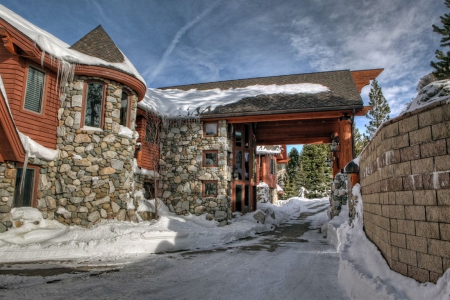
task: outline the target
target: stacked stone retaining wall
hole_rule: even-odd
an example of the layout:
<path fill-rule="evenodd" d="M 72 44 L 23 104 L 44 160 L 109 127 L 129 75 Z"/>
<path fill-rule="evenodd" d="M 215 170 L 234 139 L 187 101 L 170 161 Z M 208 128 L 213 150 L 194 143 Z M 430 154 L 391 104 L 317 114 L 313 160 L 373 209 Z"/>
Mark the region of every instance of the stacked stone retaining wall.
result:
<path fill-rule="evenodd" d="M 392 269 L 406 276 L 411 277 L 421 282 L 435 282 L 450 266 L 450 104 L 442 101 L 395 118 L 382 126 L 361 154 L 360 161 L 360 180 L 363 202 L 365 231 L 369 239 L 376 244 Z"/>

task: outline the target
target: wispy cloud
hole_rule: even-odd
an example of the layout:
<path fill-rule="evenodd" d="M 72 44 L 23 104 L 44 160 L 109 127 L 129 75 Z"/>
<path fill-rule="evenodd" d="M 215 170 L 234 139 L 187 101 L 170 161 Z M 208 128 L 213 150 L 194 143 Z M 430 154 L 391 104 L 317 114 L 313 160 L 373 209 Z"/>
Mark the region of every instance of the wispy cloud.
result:
<path fill-rule="evenodd" d="M 163 55 L 157 66 L 153 70 L 148 79 L 148 84 L 151 84 L 164 66 L 168 58 L 185 33 L 191 28 L 198 23 L 203 19 L 209 14 L 210 14 L 213 9 L 219 5 L 222 0 L 219 0 L 215 2 L 195 18 L 187 24 L 180 29 L 175 35 L 168 46 Z"/>

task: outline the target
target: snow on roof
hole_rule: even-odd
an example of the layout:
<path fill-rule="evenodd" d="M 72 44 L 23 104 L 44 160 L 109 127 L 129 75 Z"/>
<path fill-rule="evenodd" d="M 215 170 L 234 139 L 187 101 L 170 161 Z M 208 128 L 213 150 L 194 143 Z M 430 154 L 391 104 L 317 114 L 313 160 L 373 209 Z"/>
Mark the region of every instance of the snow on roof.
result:
<path fill-rule="evenodd" d="M 57 159 L 59 154 L 59 150 L 53 150 L 39 144 L 29 137 L 19 132 L 20 139 L 26 152 L 28 153 L 28 157 L 35 157 L 49 161 L 52 161 Z"/>
<path fill-rule="evenodd" d="M 256 149 L 256 153 L 260 155 L 268 154 L 272 154 L 276 155 L 281 153 L 282 149 L 282 146 L 280 145 L 276 145 L 278 146 L 257 146 Z"/>
<path fill-rule="evenodd" d="M 232 88 L 225 90 L 218 89 L 202 90 L 193 89 L 186 91 L 174 89 L 167 89 L 165 90 L 152 88 L 148 88 L 144 99 L 138 104 L 140 108 L 148 111 L 152 111 L 162 116 L 171 118 L 184 117 L 197 117 L 202 113 L 208 111 L 213 111 L 216 107 L 237 102 L 242 99 L 248 97 L 254 97 L 259 95 L 280 94 L 296 94 L 300 93 L 309 94 L 314 94 L 329 91 L 329 88 L 320 84 L 306 83 L 299 84 L 273 85 L 254 85 L 243 88 Z"/>
<path fill-rule="evenodd" d="M 432 103 L 437 102 L 444 100 L 450 101 L 450 80 L 439 80 L 441 81 L 436 81 L 429 84 L 420 90 L 417 96 L 408 106 L 405 111 L 400 114 L 402 114 L 413 111 L 417 109 L 428 105 Z"/>
<path fill-rule="evenodd" d="M 130 61 L 129 61 L 124 54 L 124 62 L 120 63 L 116 63 L 108 62 L 104 60 L 81 53 L 75 50 L 69 49 L 70 46 L 56 37 L 44 30 L 31 23 L 12 11 L 1 5 L 0 6 L 0 17 L 25 35 L 39 46 L 43 51 L 60 60 L 70 63 L 77 64 L 102 66 L 115 68 L 134 76 L 145 84 L 144 80 Z"/>

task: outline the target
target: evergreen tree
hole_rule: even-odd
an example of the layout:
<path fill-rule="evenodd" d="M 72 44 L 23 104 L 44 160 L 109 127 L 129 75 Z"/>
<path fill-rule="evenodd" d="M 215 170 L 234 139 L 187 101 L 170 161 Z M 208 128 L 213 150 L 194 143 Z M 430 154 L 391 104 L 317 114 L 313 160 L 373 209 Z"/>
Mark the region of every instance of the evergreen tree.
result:
<path fill-rule="evenodd" d="M 294 146 L 289 153 L 289 160 L 286 166 L 286 180 L 285 189 L 286 197 L 298 197 L 298 191 L 302 185 L 302 170 L 300 164 L 300 158 L 298 150 Z"/>
<path fill-rule="evenodd" d="M 426 75 L 422 77 L 421 77 L 417 85 L 416 90 L 418 92 L 419 92 L 423 89 L 422 88 L 431 83 L 437 80 L 437 79 L 433 73 L 431 73 Z"/>
<path fill-rule="evenodd" d="M 356 157 L 359 156 L 359 155 L 364 148 L 369 142 L 370 140 L 368 136 L 364 134 L 360 133 L 359 129 L 355 126 L 354 127 L 354 133 L 355 149 L 355 153 Z"/>
<path fill-rule="evenodd" d="M 429 64 L 436 70 L 432 72 L 438 80 L 450 78 L 450 51 L 444 52 L 439 49 L 435 51 L 435 55 L 438 61 L 433 63 L 433 61 Z M 442 47 L 450 47 L 450 15 L 447 13 L 440 17 L 443 27 L 441 28 L 436 25 L 432 24 L 433 31 L 442 35 L 443 37 L 441 38 L 440 45 Z M 450 9 L 450 0 L 445 0 L 445 5 Z"/>
<path fill-rule="evenodd" d="M 330 167 L 326 167 L 325 163 L 326 159 L 329 155 L 329 149 L 328 145 L 322 144 L 316 144 L 312 145 L 306 145 L 304 146 L 300 156 L 301 168 L 304 174 L 304 186 L 307 190 L 306 197 L 311 198 L 323 197 L 327 195 L 329 191 L 329 184 L 332 179 L 332 170 Z"/>
<path fill-rule="evenodd" d="M 369 105 L 374 106 L 365 116 L 370 120 L 368 125 L 364 125 L 366 126 L 366 130 L 370 138 L 372 138 L 374 134 L 380 125 L 389 119 L 390 107 L 383 94 L 381 88 L 376 80 L 372 80 L 371 89 L 369 93 Z"/>

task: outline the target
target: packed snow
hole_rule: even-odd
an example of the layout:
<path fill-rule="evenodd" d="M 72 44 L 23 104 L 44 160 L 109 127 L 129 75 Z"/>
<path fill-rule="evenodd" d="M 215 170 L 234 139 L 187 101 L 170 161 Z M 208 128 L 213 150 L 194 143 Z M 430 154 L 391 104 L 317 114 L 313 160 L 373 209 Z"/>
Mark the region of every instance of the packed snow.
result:
<path fill-rule="evenodd" d="M 253 97 L 265 94 L 295 94 L 299 93 L 314 94 L 324 92 L 328 92 L 329 88 L 319 84 L 304 83 L 298 84 L 274 85 L 255 85 L 242 88 L 232 88 L 225 90 L 218 89 L 202 90 L 193 89 L 186 91 L 175 89 L 170 89 L 164 90 L 160 89 L 148 88 L 144 99 L 138 103 L 138 106 L 145 110 L 153 112 L 165 117 L 175 118 L 178 117 L 195 117 L 205 112 L 212 111 L 218 106 L 225 105 L 237 102 L 246 97 Z"/>
<path fill-rule="evenodd" d="M 53 161 L 57 159 L 59 155 L 59 150 L 54 150 L 46 147 L 38 143 L 32 139 L 30 137 L 19 132 L 19 135 L 23 146 L 26 152 L 30 158 L 35 157 L 49 161 Z"/>
<path fill-rule="evenodd" d="M 0 17 L 6 21 L 33 41 L 40 47 L 43 52 L 47 53 L 58 60 L 60 63 L 64 62 L 72 64 L 78 64 L 102 66 L 110 67 L 118 69 L 126 73 L 133 75 L 145 84 L 144 80 L 130 61 L 129 61 L 124 54 L 124 62 L 120 63 L 111 63 L 98 58 L 87 55 L 71 49 L 69 49 L 70 46 L 51 34 L 33 24 L 0 4 Z"/>
<path fill-rule="evenodd" d="M 402 114 L 413 111 L 417 109 L 428 105 L 432 103 L 441 101 L 445 100 L 448 103 L 450 100 L 450 80 L 441 80 L 430 83 L 423 88 L 419 92 L 415 99 L 407 106 L 406 110 L 401 113 Z"/>
<path fill-rule="evenodd" d="M 269 154 L 275 155 L 280 154 L 282 150 L 282 146 L 278 145 L 276 146 L 272 146 L 268 148 L 267 146 L 257 146 L 256 149 L 256 153 L 259 155 L 264 155 Z"/>

